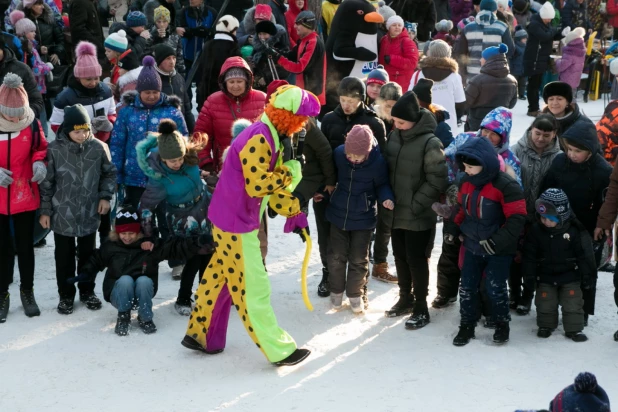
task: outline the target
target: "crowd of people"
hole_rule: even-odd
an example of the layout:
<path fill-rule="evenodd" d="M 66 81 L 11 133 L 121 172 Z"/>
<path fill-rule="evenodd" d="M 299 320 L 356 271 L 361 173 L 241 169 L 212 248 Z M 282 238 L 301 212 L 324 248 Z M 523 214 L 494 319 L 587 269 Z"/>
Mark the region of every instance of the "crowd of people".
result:
<path fill-rule="evenodd" d="M 560 306 L 565 337 L 579 343 L 587 340 L 584 330 L 594 312 L 598 269 L 607 270 L 618 208 L 616 101 L 611 101 L 597 126 L 581 111 L 576 99 L 586 56 L 585 40 L 600 24 L 587 2 L 476 0 L 371 2 L 364 0 L 324 0 L 319 19 L 305 0 L 270 0 L 266 3 L 162 0 L 110 2 L 112 20 L 105 38 L 97 1 L 75 0 L 67 4 L 50 0 L 21 0 L 7 8 L 0 57 L 0 321 L 7 321 L 14 260 L 19 264 L 20 298 L 27 317 L 41 315 L 34 296 L 35 231 L 53 231 L 60 314 L 72 314 L 76 295 L 90 311 L 103 307 L 95 291 L 96 274 L 104 269 L 103 298 L 119 310 L 115 333 L 127 336 L 133 309 L 143 333 L 155 333 L 151 300 L 157 291 L 159 262 L 167 260 L 179 288 L 175 309 L 190 320 L 183 346 L 211 354 L 223 351 L 230 306 L 235 306 L 250 336 L 270 361 L 279 365 L 299 363 L 310 354 L 278 326 L 271 307 L 267 271 L 268 217 L 286 216 L 285 230 L 306 239 L 311 202 L 323 274 L 316 293 L 339 311 L 346 296 L 354 313 L 367 311 L 369 278 L 399 285 L 399 300 L 384 314 L 389 317 L 408 315 L 406 329 L 420 329 L 430 323 L 429 305 L 438 310 L 460 300 L 461 323 L 452 344 L 463 347 L 474 337 L 477 322 L 495 330 L 494 343 L 509 342 L 511 313 L 526 316 L 535 302 L 539 338 L 548 338 L 558 327 Z M 429 259 L 440 220 L 443 232 L 436 298 L 428 303 Z M 519 100 L 527 100 L 531 123 L 522 137 L 511 146 L 512 109 Z M 551 66 L 558 74 L 558 81 L 543 81 Z M 554 59 L 554 40 L 561 40 L 561 58 Z M 396 273 L 387 264 L 391 244 Z M 618 306 L 618 274 L 614 274 L 615 300 Z"/>

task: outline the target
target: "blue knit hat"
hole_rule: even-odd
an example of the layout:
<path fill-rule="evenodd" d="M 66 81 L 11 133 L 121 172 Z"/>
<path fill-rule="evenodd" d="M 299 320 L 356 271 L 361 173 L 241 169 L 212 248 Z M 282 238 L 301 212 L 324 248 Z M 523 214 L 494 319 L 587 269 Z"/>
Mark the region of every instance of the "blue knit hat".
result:
<path fill-rule="evenodd" d="M 497 12 L 497 2 L 494 0 L 482 0 L 480 3 L 480 10 L 485 10 L 493 12 Z"/>
<path fill-rule="evenodd" d="M 527 32 L 522 26 L 518 25 L 515 29 L 514 39 L 520 39 L 527 38 L 528 36 Z"/>
<path fill-rule="evenodd" d="M 508 47 L 503 43 L 502 43 L 498 46 L 494 46 L 486 48 L 482 53 L 482 58 L 486 60 L 488 60 L 493 57 L 497 56 L 500 54 L 504 54 L 508 52 Z"/>
<path fill-rule="evenodd" d="M 388 74 L 382 65 L 378 65 L 378 67 L 370 72 L 367 78 L 366 84 L 367 86 L 373 83 L 376 83 L 380 85 L 383 85 L 389 82 L 389 76 Z"/>
<path fill-rule="evenodd" d="M 586 412 L 610 412 L 610 402 L 607 394 L 598 384 L 595 376 L 591 373 L 587 372 L 582 372 L 575 379 L 574 384 L 567 387 L 560 392 L 550 403 L 549 410 L 552 412 L 567 412 L 571 411 Z"/>
<path fill-rule="evenodd" d="M 406 21 L 405 20 L 404 25 L 405 29 L 410 33 L 412 33 L 416 34 L 417 32 L 417 23 L 414 23 Z"/>
<path fill-rule="evenodd" d="M 162 90 L 162 82 L 160 77 L 155 68 L 155 59 L 151 56 L 145 56 L 142 62 L 143 67 L 138 77 L 136 89 L 138 92 L 149 91 L 155 90 L 161 92 Z"/>
<path fill-rule="evenodd" d="M 137 11 L 133 11 L 128 14 L 126 21 L 126 24 L 128 28 L 144 26 L 144 27 L 147 25 L 147 21 L 146 17 L 143 12 Z"/>

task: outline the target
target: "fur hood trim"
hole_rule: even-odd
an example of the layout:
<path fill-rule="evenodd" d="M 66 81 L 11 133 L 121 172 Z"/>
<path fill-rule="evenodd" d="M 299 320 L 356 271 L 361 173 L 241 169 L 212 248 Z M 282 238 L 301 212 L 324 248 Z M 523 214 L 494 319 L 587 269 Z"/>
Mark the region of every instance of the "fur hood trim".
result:
<path fill-rule="evenodd" d="M 181 100 L 178 96 L 172 95 L 168 96 L 161 92 L 163 98 L 161 102 L 156 107 L 165 106 L 171 106 L 180 109 L 181 107 Z M 124 106 L 135 106 L 136 98 L 138 96 L 138 92 L 135 90 L 130 90 L 122 94 L 121 101 Z"/>
<path fill-rule="evenodd" d="M 451 58 L 431 57 L 425 57 L 421 59 L 418 65 L 421 70 L 427 68 L 435 68 L 447 70 L 451 71 L 453 73 L 458 73 L 458 62 Z"/>
<path fill-rule="evenodd" d="M 118 79 L 117 86 L 120 90 L 129 84 L 138 82 L 137 81 L 138 77 L 142 70 L 143 66 L 141 66 L 131 70 L 123 75 Z"/>

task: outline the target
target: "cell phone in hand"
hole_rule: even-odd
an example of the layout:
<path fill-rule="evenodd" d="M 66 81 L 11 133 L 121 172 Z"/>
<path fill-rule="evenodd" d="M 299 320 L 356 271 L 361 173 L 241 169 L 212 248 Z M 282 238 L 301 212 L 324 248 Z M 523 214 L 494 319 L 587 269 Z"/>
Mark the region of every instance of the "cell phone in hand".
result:
<path fill-rule="evenodd" d="M 95 111 L 95 117 L 104 116 L 105 116 L 105 112 L 104 108 L 100 108 Z"/>

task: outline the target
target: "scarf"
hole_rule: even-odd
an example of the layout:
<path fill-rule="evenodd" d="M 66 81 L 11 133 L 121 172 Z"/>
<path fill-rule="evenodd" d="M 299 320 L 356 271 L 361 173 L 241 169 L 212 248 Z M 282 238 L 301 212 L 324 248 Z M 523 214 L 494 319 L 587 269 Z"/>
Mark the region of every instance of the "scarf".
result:
<path fill-rule="evenodd" d="M 30 107 L 26 107 L 26 112 L 25 116 L 16 123 L 7 120 L 2 116 L 0 114 L 0 131 L 6 133 L 11 133 L 18 132 L 28 127 L 32 124 L 35 119 L 34 113 Z"/>

